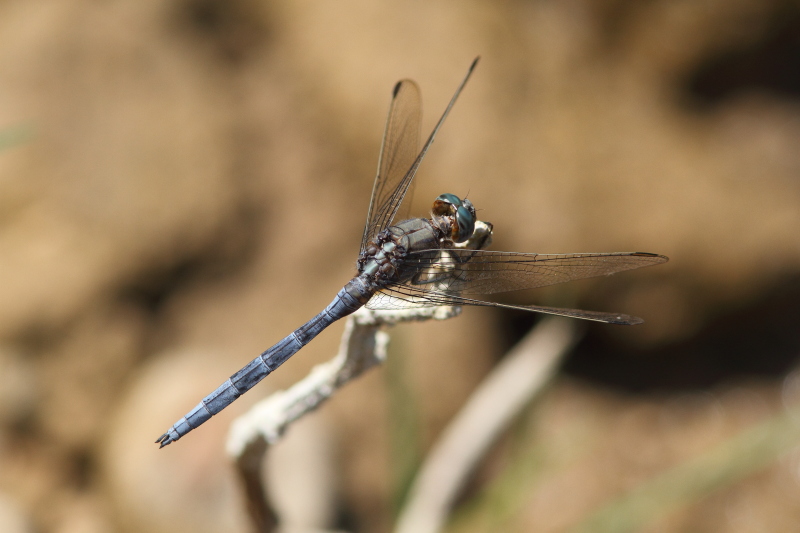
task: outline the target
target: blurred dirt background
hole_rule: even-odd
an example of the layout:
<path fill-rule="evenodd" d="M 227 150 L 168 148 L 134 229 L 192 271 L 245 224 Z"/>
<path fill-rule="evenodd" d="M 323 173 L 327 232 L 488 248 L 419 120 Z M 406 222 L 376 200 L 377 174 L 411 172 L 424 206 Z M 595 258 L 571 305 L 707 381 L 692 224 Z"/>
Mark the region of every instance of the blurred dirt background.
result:
<path fill-rule="evenodd" d="M 407 76 L 423 88 L 426 136 L 475 55 L 483 59 L 418 174 L 412 214 L 424 215 L 436 194 L 467 194 L 495 229 L 494 250 L 547 252 L 646 251 L 668 255 L 672 262 L 655 268 L 510 297 L 506 300 L 626 312 L 647 319 L 639 328 L 591 326 L 563 372 L 476 474 L 450 527 L 458 531 L 565 531 L 649 480 L 784 412 L 800 343 L 800 3 L 780 0 L 602 0 L 473 2 L 324 2 L 9 0 L 0 3 L 0 531 L 51 533 L 248 531 L 244 506 L 223 450 L 228 423 L 256 400 L 293 383 L 336 352 L 343 324 L 332 327 L 234 406 L 181 442 L 159 451 L 152 440 L 243 364 L 318 312 L 352 275 L 392 85 Z M 389 365 L 353 383 L 293 430 L 271 458 L 277 505 L 300 522 L 351 531 L 388 531 L 413 469 L 440 431 L 492 366 L 536 320 L 518 313 L 468 309 L 458 319 L 396 328 Z M 751 473 L 645 519 L 644 531 L 790 532 L 800 525 L 800 448 Z M 526 475 L 506 483 L 509 470 Z"/>

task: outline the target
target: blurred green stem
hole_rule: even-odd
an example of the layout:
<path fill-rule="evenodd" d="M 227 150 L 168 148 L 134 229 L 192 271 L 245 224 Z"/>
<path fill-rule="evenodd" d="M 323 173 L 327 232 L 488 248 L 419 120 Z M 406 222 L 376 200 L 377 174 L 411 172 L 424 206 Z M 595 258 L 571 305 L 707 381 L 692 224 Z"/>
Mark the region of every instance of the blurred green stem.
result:
<path fill-rule="evenodd" d="M 394 328 L 386 364 L 386 376 L 388 393 L 390 454 L 392 478 L 392 504 L 393 516 L 397 515 L 407 496 L 410 487 L 421 461 L 421 414 L 417 404 L 412 381 L 407 367 L 405 343 L 403 328 Z"/>
<path fill-rule="evenodd" d="M 680 506 L 693 502 L 717 490 L 728 486 L 771 464 L 783 454 L 796 446 L 800 440 L 800 422 L 797 411 L 789 410 L 743 432 L 707 453 L 684 463 L 643 484 L 593 513 L 574 529 L 574 533 L 633 532 Z"/>
<path fill-rule="evenodd" d="M 29 125 L 24 124 L 11 127 L 8 127 L 0 130 L 0 150 L 4 150 L 23 143 L 27 142 L 33 138 L 34 134 L 33 128 Z"/>

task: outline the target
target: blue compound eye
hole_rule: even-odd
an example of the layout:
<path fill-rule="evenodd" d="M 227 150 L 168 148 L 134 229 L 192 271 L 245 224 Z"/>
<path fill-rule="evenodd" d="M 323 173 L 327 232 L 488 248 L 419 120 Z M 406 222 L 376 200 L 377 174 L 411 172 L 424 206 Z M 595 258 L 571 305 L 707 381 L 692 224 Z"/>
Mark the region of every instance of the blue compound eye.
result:
<path fill-rule="evenodd" d="M 469 207 L 473 207 L 466 199 L 463 204 L 459 206 L 456 212 L 456 220 L 458 227 L 458 234 L 454 240 L 455 242 L 459 243 L 464 242 L 472 236 L 475 226 L 475 219 L 474 208 L 470 210 Z"/>
<path fill-rule="evenodd" d="M 461 243 L 467 240 L 472 236 L 475 227 L 476 215 L 475 209 L 471 202 L 467 199 L 462 200 L 453 194 L 447 193 L 437 196 L 432 208 L 432 214 L 434 217 L 445 217 L 449 219 L 449 226 L 450 236 L 453 241 L 457 243 Z"/>
<path fill-rule="evenodd" d="M 462 204 L 461 200 L 456 196 L 448 192 L 437 197 L 434 202 L 432 210 L 435 215 L 440 216 L 446 216 L 454 214 L 458 206 Z"/>

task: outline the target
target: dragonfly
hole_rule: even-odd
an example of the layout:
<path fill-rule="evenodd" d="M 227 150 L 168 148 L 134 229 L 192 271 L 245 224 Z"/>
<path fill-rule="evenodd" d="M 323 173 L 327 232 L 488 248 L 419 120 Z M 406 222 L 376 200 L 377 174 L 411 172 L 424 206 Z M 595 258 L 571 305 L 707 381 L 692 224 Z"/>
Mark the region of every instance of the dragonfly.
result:
<path fill-rule="evenodd" d="M 419 149 L 421 117 L 421 93 L 416 83 L 408 79 L 401 80 L 394 86 L 357 263 L 357 275 L 346 284 L 323 311 L 255 358 L 204 399 L 155 441 L 163 448 L 200 426 L 258 383 L 301 349 L 332 323 L 351 314 L 363 306 L 375 310 L 425 306 L 494 306 L 622 325 L 640 324 L 642 319 L 624 314 L 530 305 L 510 305 L 483 300 L 484 295 L 541 287 L 579 279 L 601 276 L 666 262 L 669 258 L 657 254 L 638 252 L 557 254 L 517 253 L 473 249 L 462 246 L 476 234 L 476 210 L 471 201 L 446 192 L 435 199 L 428 218 L 410 218 L 394 223 L 400 209 L 407 211 L 409 201 L 404 202 L 422 161 L 479 61 L 476 57 L 424 145 Z"/>

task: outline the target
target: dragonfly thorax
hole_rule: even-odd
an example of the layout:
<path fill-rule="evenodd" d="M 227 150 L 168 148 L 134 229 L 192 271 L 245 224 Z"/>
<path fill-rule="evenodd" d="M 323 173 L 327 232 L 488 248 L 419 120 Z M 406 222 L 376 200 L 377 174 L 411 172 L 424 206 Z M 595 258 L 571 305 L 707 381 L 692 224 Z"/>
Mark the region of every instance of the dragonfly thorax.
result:
<path fill-rule="evenodd" d="M 437 197 L 433 204 L 431 211 L 431 216 L 434 223 L 455 243 L 461 243 L 467 241 L 472 235 L 474 231 L 476 218 L 476 212 L 472 203 L 467 199 L 462 200 L 455 195 L 449 193 L 445 193 Z"/>
<path fill-rule="evenodd" d="M 403 221 L 379 233 L 376 238 L 369 242 L 357 262 L 359 274 L 367 276 L 372 284 L 379 286 L 385 286 L 391 283 L 404 282 L 407 275 L 403 268 L 408 253 L 424 250 L 436 250 L 441 248 L 442 242 L 449 239 L 438 225 L 433 224 L 431 220 L 417 218 Z"/>

